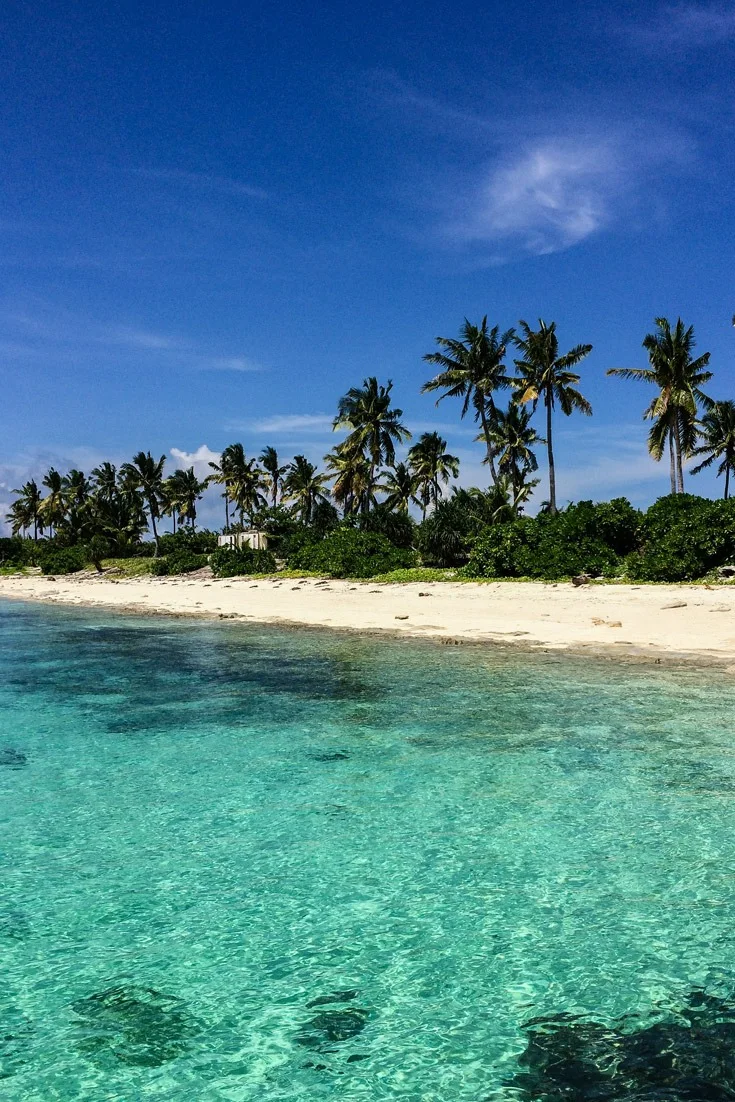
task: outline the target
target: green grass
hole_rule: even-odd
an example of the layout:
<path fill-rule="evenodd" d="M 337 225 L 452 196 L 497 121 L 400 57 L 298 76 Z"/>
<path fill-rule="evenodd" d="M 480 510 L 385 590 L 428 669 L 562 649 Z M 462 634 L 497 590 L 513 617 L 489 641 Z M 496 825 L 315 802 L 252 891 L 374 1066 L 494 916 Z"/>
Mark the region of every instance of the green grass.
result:
<path fill-rule="evenodd" d="M 465 580 L 458 573 L 457 568 L 444 568 L 414 567 L 394 570 L 387 573 L 376 575 L 368 579 L 359 579 L 363 581 L 395 584 L 404 583 L 422 583 L 452 581 L 460 581 Z"/>
<path fill-rule="evenodd" d="M 25 574 L 25 568 L 18 565 L 0 565 L 0 576 L 10 576 L 18 574 Z"/>
<path fill-rule="evenodd" d="M 131 558 L 120 558 L 104 559 L 101 564 L 105 570 L 113 570 L 125 577 L 137 577 L 151 574 L 153 558 L 143 557 L 133 557 Z"/>

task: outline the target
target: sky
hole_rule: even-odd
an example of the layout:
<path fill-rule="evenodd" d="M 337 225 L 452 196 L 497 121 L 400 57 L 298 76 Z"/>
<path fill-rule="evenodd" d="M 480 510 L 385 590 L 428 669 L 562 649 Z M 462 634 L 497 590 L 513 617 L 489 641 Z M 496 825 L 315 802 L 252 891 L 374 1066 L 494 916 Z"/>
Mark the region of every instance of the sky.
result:
<path fill-rule="evenodd" d="M 735 397 L 735 207 L 732 201 L 735 158 L 735 4 L 629 2 L 610 0 L 391 2 L 236 4 L 157 0 L 116 3 L 5 0 L 0 17 L 0 383 L 0 509 L 4 515 L 13 487 L 52 466 L 90 468 L 104 458 L 122 462 L 140 449 L 169 456 L 168 471 L 194 463 L 200 474 L 224 445 L 240 439 L 249 455 L 273 444 L 286 461 L 298 451 L 317 461 L 336 443 L 330 427 L 339 396 L 368 375 L 394 380 L 394 397 L 414 435 L 436 427 L 462 461 L 462 484 L 488 483 L 473 423 L 460 421 L 458 404 L 419 394 L 436 336 L 456 336 L 464 318 L 510 327 L 520 319 L 556 321 L 563 350 L 587 341 L 594 349 L 581 366 L 581 389 L 594 405 L 594 416 L 558 419 L 558 500 L 605 499 L 622 493 L 641 506 L 668 491 L 668 468 L 647 458 L 642 412 L 652 397 L 645 386 L 604 376 L 610 366 L 646 366 L 641 341 L 661 314 L 694 325 L 699 352 L 711 351 L 713 397 Z M 713 476 L 690 477 L 687 487 L 709 495 L 719 491 Z M 211 490 L 203 519 L 219 521 L 220 503 Z"/>

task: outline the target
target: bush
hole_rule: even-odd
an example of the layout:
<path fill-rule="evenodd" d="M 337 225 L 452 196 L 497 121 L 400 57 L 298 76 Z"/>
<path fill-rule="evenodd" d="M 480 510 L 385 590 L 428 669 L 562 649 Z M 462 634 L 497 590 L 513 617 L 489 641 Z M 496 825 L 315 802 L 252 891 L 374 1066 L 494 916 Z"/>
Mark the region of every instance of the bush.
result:
<path fill-rule="evenodd" d="M 465 572 L 471 577 L 528 577 L 548 580 L 585 573 L 595 576 L 616 576 L 623 571 L 623 558 L 637 548 L 642 517 L 625 499 L 621 498 L 605 503 L 579 502 L 556 514 L 543 514 L 533 518 L 524 518 L 487 528 L 478 539 Z"/>
<path fill-rule="evenodd" d="M 63 575 L 81 571 L 86 565 L 86 555 L 84 549 L 78 546 L 67 547 L 67 548 L 53 546 L 48 548 L 44 547 L 39 549 L 38 562 L 44 575 Z"/>
<path fill-rule="evenodd" d="M 418 526 L 408 513 L 390 510 L 384 504 L 380 504 L 359 517 L 358 526 L 361 531 L 375 532 L 383 536 L 396 547 L 407 549 L 413 547 Z"/>
<path fill-rule="evenodd" d="M 25 541 L 19 537 L 0 537 L 0 565 L 7 566 L 20 566 L 26 561 L 24 545 Z"/>
<path fill-rule="evenodd" d="M 306 544 L 289 559 L 289 567 L 337 577 L 367 578 L 374 575 L 417 565 L 417 555 L 411 550 L 396 547 L 379 533 L 361 531 L 347 526 L 337 529 L 320 542 Z"/>
<path fill-rule="evenodd" d="M 188 573 L 201 569 L 208 564 L 208 556 L 204 554 L 195 554 L 183 549 L 154 560 L 151 571 L 155 576 L 176 575 Z"/>
<path fill-rule="evenodd" d="M 630 555 L 626 562 L 626 570 L 629 577 L 636 580 L 676 582 L 701 578 L 713 569 L 730 561 L 735 555 L 735 501 L 714 501 L 691 495 L 668 495 L 658 500 L 647 512 L 642 527 L 642 544 L 640 550 Z"/>
<path fill-rule="evenodd" d="M 276 560 L 272 552 L 264 550 L 254 550 L 248 547 L 243 547 L 238 549 L 220 548 L 210 556 L 209 561 L 215 576 L 220 578 L 254 574 L 259 573 L 274 573 L 277 567 Z"/>
<path fill-rule="evenodd" d="M 192 533 L 189 529 L 181 529 L 175 533 L 164 533 L 159 538 L 161 555 L 169 556 L 179 553 L 187 553 L 197 555 L 208 554 L 217 549 L 217 534 L 210 531 L 204 530 Z"/>

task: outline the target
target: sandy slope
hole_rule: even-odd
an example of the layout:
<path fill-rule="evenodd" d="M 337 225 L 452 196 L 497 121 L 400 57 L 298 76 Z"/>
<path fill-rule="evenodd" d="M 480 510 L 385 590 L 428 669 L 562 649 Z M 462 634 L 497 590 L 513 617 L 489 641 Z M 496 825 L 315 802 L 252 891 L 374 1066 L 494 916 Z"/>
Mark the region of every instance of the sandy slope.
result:
<path fill-rule="evenodd" d="M 397 585 L 292 579 L 274 580 L 179 578 L 141 578 L 116 581 L 106 578 L 70 576 L 52 580 L 40 577 L 0 577 L 0 596 L 137 611 L 202 615 L 268 623 L 286 623 L 373 632 L 387 631 L 409 635 L 478 642 L 517 643 L 555 649 L 566 648 L 655 659 L 685 655 L 691 658 L 735 664 L 735 586 L 595 586 L 575 588 L 570 584 L 515 583 L 509 582 L 487 584 L 437 583 Z"/>

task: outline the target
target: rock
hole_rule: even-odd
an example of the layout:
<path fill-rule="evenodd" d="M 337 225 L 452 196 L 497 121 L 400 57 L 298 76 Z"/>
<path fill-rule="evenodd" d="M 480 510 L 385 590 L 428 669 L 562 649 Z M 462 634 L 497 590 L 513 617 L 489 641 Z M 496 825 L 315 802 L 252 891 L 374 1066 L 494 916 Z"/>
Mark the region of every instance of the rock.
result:
<path fill-rule="evenodd" d="M 12 768 L 21 768 L 27 764 L 27 756 L 23 753 L 10 748 L 0 748 L 0 766 L 4 766 Z"/>
<path fill-rule="evenodd" d="M 418 593 L 419 598 L 420 597 L 427 597 L 432 596 L 432 594 L 428 592 L 423 592 L 423 591 Z"/>
<path fill-rule="evenodd" d="M 573 585 L 577 587 L 588 584 L 594 579 L 589 574 L 583 573 L 576 576 L 571 579 Z"/>
<path fill-rule="evenodd" d="M 348 760 L 349 756 L 348 754 L 342 751 L 334 751 L 330 752 L 316 753 L 312 755 L 313 760 L 326 763 L 343 760 Z M 324 1001 L 343 1001 L 334 998 L 327 1000 L 326 996 Z M 315 1001 L 314 1003 L 307 1004 L 307 1008 L 313 1005 L 318 1005 Z"/>
<path fill-rule="evenodd" d="M 687 607 L 687 602 L 682 601 L 678 602 L 673 602 L 660 607 L 662 610 L 675 609 L 680 608 Z"/>
<path fill-rule="evenodd" d="M 369 1012 L 360 1008 L 349 1008 L 340 1010 L 328 1010 L 316 1015 L 306 1023 L 295 1037 L 296 1043 L 305 1047 L 318 1050 L 324 1046 L 350 1039 L 360 1033 L 365 1027 Z"/>
<path fill-rule="evenodd" d="M 410 616 L 406 615 L 396 615 L 395 618 L 397 620 L 408 620 Z"/>
<path fill-rule="evenodd" d="M 719 577 L 726 578 L 735 578 L 735 565 L 731 564 L 727 564 L 718 568 L 717 572 Z"/>
<path fill-rule="evenodd" d="M 199 1031 L 198 1025 L 188 1013 L 185 1003 L 180 999 L 149 988 L 133 985 L 120 985 L 75 1001 L 70 1007 L 78 1019 L 76 1023 L 80 1036 L 78 1047 L 85 1057 L 102 1068 L 111 1069 L 119 1065 L 154 1068 L 183 1055 L 188 1050 L 190 1041 Z"/>
<path fill-rule="evenodd" d="M 323 1005 L 348 1002 L 356 998 L 358 993 L 357 989 L 338 991 L 322 996 L 317 997 L 306 1004 L 306 1008 L 309 1009 Z"/>

